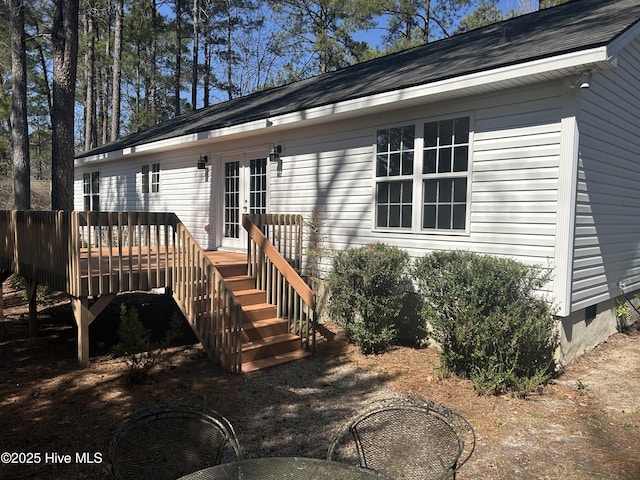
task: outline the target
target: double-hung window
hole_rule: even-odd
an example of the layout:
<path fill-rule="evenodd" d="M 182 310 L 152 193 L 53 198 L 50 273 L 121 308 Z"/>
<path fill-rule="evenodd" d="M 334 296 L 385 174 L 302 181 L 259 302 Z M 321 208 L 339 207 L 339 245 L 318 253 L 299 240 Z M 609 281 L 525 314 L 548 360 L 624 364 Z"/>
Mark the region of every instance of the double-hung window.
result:
<path fill-rule="evenodd" d="M 411 228 L 412 224 L 413 202 L 413 184 L 415 144 L 415 126 L 411 125 L 380 130 L 377 134 L 376 180 L 376 227 L 381 228 Z"/>
<path fill-rule="evenodd" d="M 146 194 L 151 193 L 155 193 L 159 192 L 160 180 L 160 163 L 154 163 L 150 165 L 148 164 L 142 165 L 141 171 L 142 175 L 142 193 Z"/>
<path fill-rule="evenodd" d="M 464 230 L 466 226 L 467 196 L 467 179 L 469 152 L 469 117 L 465 117 L 424 123 L 424 143 L 422 171 L 423 175 L 422 196 L 423 200 L 422 211 L 422 229 Z"/>
<path fill-rule="evenodd" d="M 84 211 L 100 211 L 100 203 L 99 199 L 100 189 L 100 171 L 95 171 L 93 172 L 87 172 L 83 173 L 83 189 Z"/>
<path fill-rule="evenodd" d="M 425 122 L 417 132 L 415 124 L 377 130 L 375 176 L 376 180 L 375 203 L 375 227 L 383 229 L 405 229 L 415 231 L 457 231 L 466 229 L 467 219 L 467 193 L 470 144 L 470 117 L 461 117 Z"/>

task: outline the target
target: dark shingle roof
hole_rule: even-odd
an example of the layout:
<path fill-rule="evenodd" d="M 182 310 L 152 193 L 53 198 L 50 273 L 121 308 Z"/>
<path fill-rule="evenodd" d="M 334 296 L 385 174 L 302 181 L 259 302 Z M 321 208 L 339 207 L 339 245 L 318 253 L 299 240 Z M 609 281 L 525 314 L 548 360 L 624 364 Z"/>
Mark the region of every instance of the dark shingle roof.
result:
<path fill-rule="evenodd" d="M 459 76 L 606 45 L 623 33 L 640 19 L 640 0 L 575 0 L 566 4 L 521 16 L 459 35 L 348 67 L 340 70 L 193 111 L 87 152 L 81 156 L 95 155 L 165 139 L 242 123 L 255 119 L 265 118 L 361 97 L 433 82 Z"/>

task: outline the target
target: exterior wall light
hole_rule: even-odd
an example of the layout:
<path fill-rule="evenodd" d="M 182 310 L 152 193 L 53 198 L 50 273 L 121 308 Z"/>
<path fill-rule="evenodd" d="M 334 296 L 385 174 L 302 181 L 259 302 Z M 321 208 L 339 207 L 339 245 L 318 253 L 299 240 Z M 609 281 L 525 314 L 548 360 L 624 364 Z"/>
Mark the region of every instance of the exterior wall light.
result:
<path fill-rule="evenodd" d="M 590 88 L 591 76 L 592 75 L 588 72 L 569 78 L 565 79 L 565 86 L 572 89 L 577 88 L 582 89 L 586 89 Z"/>
<path fill-rule="evenodd" d="M 584 89 L 590 88 L 591 75 L 587 74 L 588 75 L 583 75 L 580 80 L 580 82 L 578 86 L 579 88 Z"/>
<path fill-rule="evenodd" d="M 200 169 L 205 169 L 208 161 L 208 156 L 206 155 L 201 155 L 197 162 L 197 168 Z"/>
<path fill-rule="evenodd" d="M 282 146 L 280 145 L 274 145 L 270 152 L 269 153 L 268 157 L 270 162 L 276 162 L 280 160 L 280 155 L 282 152 Z"/>

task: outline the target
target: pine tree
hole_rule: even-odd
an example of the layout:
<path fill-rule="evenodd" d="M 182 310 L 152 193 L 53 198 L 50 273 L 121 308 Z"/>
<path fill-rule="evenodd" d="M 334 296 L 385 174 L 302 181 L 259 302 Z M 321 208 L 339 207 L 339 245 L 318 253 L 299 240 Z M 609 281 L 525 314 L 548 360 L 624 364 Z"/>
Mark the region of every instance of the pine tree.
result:
<path fill-rule="evenodd" d="M 11 35 L 12 69 L 12 152 L 14 168 L 14 208 L 18 210 L 31 210 L 29 138 L 27 116 L 27 73 L 25 35 L 25 6 L 23 0 L 11 0 Z"/>
<path fill-rule="evenodd" d="M 53 55 L 53 94 L 52 131 L 52 210 L 73 210 L 74 128 L 74 120 L 77 58 L 78 52 L 78 22 L 79 0 L 56 0 L 56 10 L 51 37 L 54 50 Z"/>

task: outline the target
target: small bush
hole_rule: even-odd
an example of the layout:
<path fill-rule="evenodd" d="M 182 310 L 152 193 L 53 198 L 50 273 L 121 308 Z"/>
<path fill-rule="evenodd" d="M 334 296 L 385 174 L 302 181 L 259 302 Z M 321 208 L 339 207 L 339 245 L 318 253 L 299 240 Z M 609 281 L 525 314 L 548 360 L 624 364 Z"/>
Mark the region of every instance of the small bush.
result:
<path fill-rule="evenodd" d="M 114 355 L 125 357 L 125 361 L 128 367 L 128 378 L 131 384 L 143 383 L 147 378 L 150 370 L 162 361 L 162 350 L 168 347 L 179 335 L 181 320 L 177 315 L 172 316 L 170 328 L 161 342 L 151 342 L 151 332 L 145 328 L 139 317 L 136 307 L 128 308 L 123 302 L 120 306 L 120 324 L 118 330 L 119 343 L 113 349 Z"/>
<path fill-rule="evenodd" d="M 322 259 L 331 253 L 326 246 L 326 240 L 327 236 L 325 229 L 326 218 L 318 209 L 314 209 L 311 213 L 308 219 L 304 221 L 305 233 L 305 242 L 306 247 L 304 253 L 306 260 L 306 264 L 304 270 L 304 274 L 308 279 L 312 287 L 314 282 L 318 282 L 321 274 L 321 267 Z"/>
<path fill-rule="evenodd" d="M 625 298 L 621 299 L 618 299 L 616 305 L 616 316 L 617 330 L 621 333 L 626 331 L 632 323 L 632 304 Z"/>
<path fill-rule="evenodd" d="M 344 327 L 350 339 L 360 347 L 363 353 L 382 353 L 395 340 L 397 332 L 395 325 L 410 285 L 407 276 L 409 257 L 406 252 L 397 248 L 381 244 L 373 244 L 361 247 L 349 249 L 338 253 L 335 258 L 328 282 L 330 296 L 328 308 L 329 314 Z"/>
<path fill-rule="evenodd" d="M 549 273 L 545 270 L 509 259 L 458 251 L 433 253 L 416 260 L 414 268 L 419 293 L 423 296 L 422 317 L 432 327 L 432 336 L 441 344 L 443 367 L 457 374 L 469 377 L 480 394 L 492 394 L 510 392 L 524 396 L 549 379 L 555 369 L 554 354 L 557 343 L 554 320 L 550 305 L 536 292 L 549 281 Z"/>

